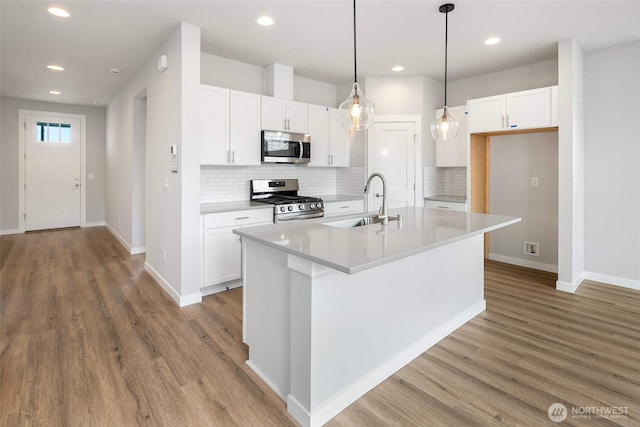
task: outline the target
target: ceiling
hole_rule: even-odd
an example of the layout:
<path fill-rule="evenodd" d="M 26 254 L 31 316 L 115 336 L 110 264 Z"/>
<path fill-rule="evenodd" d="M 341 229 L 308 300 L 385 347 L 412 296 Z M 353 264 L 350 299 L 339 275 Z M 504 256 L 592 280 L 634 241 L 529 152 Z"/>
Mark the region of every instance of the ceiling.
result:
<path fill-rule="evenodd" d="M 174 1 L 129 0 L 14 1 L 0 0 L 1 33 L 1 96 L 83 105 L 106 104 L 128 82 L 181 21 L 201 27 L 201 48 L 204 52 L 260 66 L 276 63 L 292 66 L 296 75 L 335 84 L 351 81 L 353 77 L 352 1 L 348 0 L 326 0 L 248 1 L 244 0 Z M 640 0 L 614 1 L 492 1 L 468 0 L 455 2 L 457 8 L 449 14 L 449 81 L 455 80 L 557 58 L 557 40 L 573 37 L 585 52 L 640 39 Z M 421 75 L 443 81 L 445 16 L 437 11 L 441 1 L 357 0 L 358 72 L 361 76 Z M 47 8 L 54 5 L 64 7 L 72 15 L 68 18 L 58 18 L 47 13 Z M 276 21 L 272 27 L 257 26 L 255 19 L 266 14 Z M 486 47 L 482 42 L 490 36 L 499 36 L 502 43 Z M 50 71 L 44 67 L 52 62 L 66 67 L 64 72 Z M 406 68 L 395 74 L 390 68 L 399 64 Z M 109 72 L 112 67 L 121 69 L 120 75 Z M 51 89 L 59 90 L 61 95 L 48 94 Z"/>

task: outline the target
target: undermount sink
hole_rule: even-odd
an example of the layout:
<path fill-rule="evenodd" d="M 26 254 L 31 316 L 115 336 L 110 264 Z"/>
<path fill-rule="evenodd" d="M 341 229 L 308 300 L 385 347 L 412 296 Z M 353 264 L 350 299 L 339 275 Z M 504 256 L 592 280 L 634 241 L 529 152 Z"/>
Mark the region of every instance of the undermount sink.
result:
<path fill-rule="evenodd" d="M 325 222 L 323 224 L 333 227 L 342 228 L 351 228 L 369 225 L 374 224 L 378 224 L 382 223 L 382 219 L 375 215 L 371 215 L 369 216 L 359 217 L 340 220 Z M 389 221 L 396 220 L 396 217 L 389 217 Z"/>

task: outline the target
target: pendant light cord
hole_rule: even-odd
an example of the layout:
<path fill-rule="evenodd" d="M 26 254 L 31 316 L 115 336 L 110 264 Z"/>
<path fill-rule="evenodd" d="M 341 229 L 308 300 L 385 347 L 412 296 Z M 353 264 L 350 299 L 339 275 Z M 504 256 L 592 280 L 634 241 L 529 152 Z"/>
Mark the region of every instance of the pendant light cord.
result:
<path fill-rule="evenodd" d="M 354 33 L 353 31 L 354 49 L 354 82 L 357 83 L 357 62 L 356 41 L 356 0 L 354 0 L 353 3 L 353 25 Z"/>
<path fill-rule="evenodd" d="M 448 12 L 449 14 L 448 10 L 445 14 L 445 72 L 444 81 L 445 85 L 444 96 L 444 105 L 446 108 L 447 104 L 447 80 L 448 46 Z"/>

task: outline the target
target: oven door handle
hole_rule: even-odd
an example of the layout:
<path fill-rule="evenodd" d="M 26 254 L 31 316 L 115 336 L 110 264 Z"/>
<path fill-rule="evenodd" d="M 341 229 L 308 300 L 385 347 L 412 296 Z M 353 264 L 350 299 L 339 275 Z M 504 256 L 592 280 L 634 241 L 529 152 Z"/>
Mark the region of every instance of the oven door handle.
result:
<path fill-rule="evenodd" d="M 290 221 L 304 219 L 320 218 L 324 216 L 323 212 L 317 213 L 300 214 L 296 214 L 295 216 L 284 217 L 281 217 L 277 218 L 277 222 Z"/>

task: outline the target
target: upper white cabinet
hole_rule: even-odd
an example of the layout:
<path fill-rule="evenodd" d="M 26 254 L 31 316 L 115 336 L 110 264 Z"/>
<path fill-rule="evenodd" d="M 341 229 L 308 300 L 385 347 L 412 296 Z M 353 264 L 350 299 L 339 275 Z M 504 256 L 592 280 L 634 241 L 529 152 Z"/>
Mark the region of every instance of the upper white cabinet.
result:
<path fill-rule="evenodd" d="M 201 164 L 209 164 L 211 165 L 227 163 L 227 152 L 229 145 L 230 131 L 229 112 L 230 90 L 211 86 L 201 85 L 200 96 L 200 158 Z"/>
<path fill-rule="evenodd" d="M 309 133 L 311 137 L 311 160 L 308 166 L 343 167 L 348 167 L 350 162 L 349 134 L 342 126 L 340 122 L 337 109 L 314 105 L 308 105 L 309 129 Z"/>
<path fill-rule="evenodd" d="M 201 85 L 200 94 L 200 162 L 204 165 L 261 165 L 260 148 L 260 96 L 253 94 L 205 85 Z"/>
<path fill-rule="evenodd" d="M 451 115 L 459 124 L 458 134 L 454 140 L 448 141 L 436 140 L 436 167 L 467 167 L 467 106 L 449 107 L 448 110 Z M 436 110 L 436 117 L 442 116 L 443 109 Z"/>
<path fill-rule="evenodd" d="M 308 133 L 308 105 L 304 103 L 266 96 L 262 96 L 262 129 L 303 133 Z"/>
<path fill-rule="evenodd" d="M 524 129 L 545 128 L 552 126 L 551 101 L 551 87 L 542 88 L 470 100 L 468 101 L 469 121 L 468 125 L 470 133 L 492 132 Z"/>
<path fill-rule="evenodd" d="M 231 91 L 230 98 L 230 150 L 228 160 L 228 164 L 241 165 L 261 165 L 261 96 L 250 93 L 235 91 Z"/>
<path fill-rule="evenodd" d="M 557 85 L 551 87 L 551 126 L 555 126 L 554 127 L 558 126 L 558 86 Z"/>

